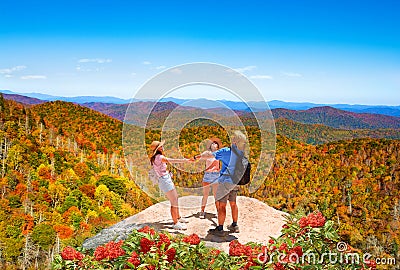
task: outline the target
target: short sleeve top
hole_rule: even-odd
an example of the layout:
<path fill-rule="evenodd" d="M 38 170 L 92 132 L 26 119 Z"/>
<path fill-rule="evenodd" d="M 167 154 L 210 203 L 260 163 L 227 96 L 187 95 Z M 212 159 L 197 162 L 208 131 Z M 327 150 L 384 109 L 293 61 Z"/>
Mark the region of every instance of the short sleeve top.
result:
<path fill-rule="evenodd" d="M 167 168 L 167 164 L 161 161 L 164 157 L 163 155 L 159 154 L 155 157 L 153 164 L 153 167 L 156 172 L 160 177 L 165 175 L 168 174 Z"/>

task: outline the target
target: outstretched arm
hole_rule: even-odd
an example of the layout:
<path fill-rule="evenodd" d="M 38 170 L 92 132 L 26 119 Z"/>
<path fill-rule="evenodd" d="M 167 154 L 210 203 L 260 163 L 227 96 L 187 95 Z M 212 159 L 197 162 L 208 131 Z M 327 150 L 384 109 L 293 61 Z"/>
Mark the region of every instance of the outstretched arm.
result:
<path fill-rule="evenodd" d="M 183 159 L 176 159 L 164 157 L 162 158 L 162 162 L 167 163 L 185 163 L 190 161 L 190 160 L 185 158 Z"/>
<path fill-rule="evenodd" d="M 198 155 L 194 156 L 195 161 L 196 160 L 199 160 L 206 159 L 214 157 L 214 156 L 211 151 L 206 151 Z"/>

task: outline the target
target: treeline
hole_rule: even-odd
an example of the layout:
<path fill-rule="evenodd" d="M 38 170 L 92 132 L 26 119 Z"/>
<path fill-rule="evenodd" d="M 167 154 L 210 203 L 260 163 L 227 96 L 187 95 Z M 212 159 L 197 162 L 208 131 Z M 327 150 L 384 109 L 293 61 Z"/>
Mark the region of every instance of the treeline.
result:
<path fill-rule="evenodd" d="M 152 204 L 150 198 L 137 187 L 126 168 L 118 142 L 121 123 L 111 118 L 70 103 L 55 102 L 39 105 L 33 108 L 26 108 L 19 104 L 11 101 L 5 101 L 0 94 L 0 154 L 1 158 L 0 199 L 0 268 L 14 268 L 17 264 L 19 268 L 48 268 L 54 255 L 65 245 L 80 246 L 84 239 L 98 233 L 101 229 L 136 213 Z"/>
<path fill-rule="evenodd" d="M 383 138 L 400 140 L 400 129 L 351 129 L 353 130 L 345 129 L 339 129 L 319 124 L 305 124 L 283 118 L 275 119 L 276 132 L 281 135 L 304 143 L 316 145 L 343 140 L 348 140 L 362 138 Z"/>

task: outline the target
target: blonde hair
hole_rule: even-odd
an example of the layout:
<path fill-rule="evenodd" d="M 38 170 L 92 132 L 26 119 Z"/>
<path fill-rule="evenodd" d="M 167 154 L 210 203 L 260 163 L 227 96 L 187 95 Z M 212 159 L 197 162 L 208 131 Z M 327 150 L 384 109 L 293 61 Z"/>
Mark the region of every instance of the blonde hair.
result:
<path fill-rule="evenodd" d="M 243 151 L 245 147 L 247 140 L 246 136 L 239 130 L 235 130 L 233 133 L 232 137 L 232 141 L 233 143 L 234 141 L 238 148 L 239 149 Z"/>

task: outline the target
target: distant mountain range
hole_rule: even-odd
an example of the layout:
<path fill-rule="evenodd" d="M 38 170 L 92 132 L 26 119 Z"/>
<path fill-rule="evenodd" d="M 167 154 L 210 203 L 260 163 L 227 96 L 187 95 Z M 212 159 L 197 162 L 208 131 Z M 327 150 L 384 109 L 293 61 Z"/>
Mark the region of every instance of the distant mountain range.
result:
<path fill-rule="evenodd" d="M 12 95 L 18 95 L 32 98 L 36 100 L 38 99 L 44 101 L 54 101 L 58 100 L 63 101 L 72 102 L 80 104 L 88 102 L 101 102 L 106 103 L 123 104 L 128 103 L 131 101 L 127 99 L 122 99 L 114 97 L 108 96 L 84 96 L 68 97 L 56 96 L 38 93 L 19 93 L 8 90 L 0 90 L 3 94 Z M 27 100 L 28 104 L 37 104 L 35 103 L 30 103 Z M 20 102 L 19 100 L 15 100 L 15 101 Z"/>
<path fill-rule="evenodd" d="M 338 109 L 327 106 L 317 107 L 303 110 L 273 109 L 272 112 L 275 119 L 283 118 L 306 124 L 321 124 L 330 127 L 344 129 L 368 129 L 391 128 L 400 129 L 400 117 L 389 116 L 385 115 L 370 113 L 356 113 Z"/>
<path fill-rule="evenodd" d="M 400 118 L 373 114 L 358 114 L 327 107 L 322 107 L 299 111 L 283 109 L 273 109 L 276 133 L 309 144 L 321 144 L 335 141 L 359 138 L 373 138 L 400 139 Z M 123 123 L 118 120 L 124 120 L 127 104 L 87 103 L 83 105 L 62 101 L 44 102 L 42 100 L 40 104 L 25 105 L 30 113 L 45 119 L 45 126 L 50 127 L 58 134 L 72 135 L 80 142 L 84 144 L 87 138 L 98 145 L 110 148 L 116 148 L 121 139 L 120 131 Z M 227 109 L 217 108 L 207 110 L 185 106 L 180 106 L 172 101 L 156 103 L 152 102 L 137 102 L 132 104 L 134 107 L 130 116 L 133 123 L 138 126 L 145 126 L 159 128 L 172 111 L 191 116 L 195 117 L 206 113 L 209 118 L 219 122 L 223 119 L 229 122 L 230 118 L 227 114 Z M 244 125 L 250 128 L 255 125 L 254 116 L 245 111 L 235 111 L 242 120 Z M 186 127 L 204 127 L 213 128 L 216 124 L 199 119 Z M 265 111 L 256 113 L 257 117 L 262 121 L 266 120 Z M 7 101 L 8 104 L 14 104 L 15 109 L 24 107 L 13 101 Z M 153 107 L 153 112 L 149 119 L 146 114 Z M 18 115 L 14 112 L 14 117 L 25 119 L 23 115 Z M 6 99 L 11 96 L 5 94 Z"/>
<path fill-rule="evenodd" d="M 293 110 L 305 110 L 317 107 L 322 107 L 327 106 L 338 109 L 351 112 L 360 113 L 381 114 L 391 116 L 400 117 L 400 106 L 368 105 L 333 104 L 321 104 L 301 102 L 300 103 L 292 102 L 286 102 L 277 100 L 273 100 L 268 102 L 269 109 L 275 109 L 279 108 Z M 121 104 L 126 104 L 131 102 L 148 101 L 155 101 L 151 100 L 124 99 L 108 96 L 83 96 L 69 97 L 55 96 L 38 93 L 19 93 L 8 90 L 0 90 L 4 94 L 12 95 L 9 98 L 25 104 L 37 104 L 43 101 L 53 101 L 58 100 L 77 103 L 77 104 L 94 103 Z M 254 111 L 262 111 L 266 109 L 265 103 L 263 102 L 251 101 L 246 104 L 242 102 L 223 100 L 219 100 L 215 101 L 206 99 L 181 99 L 170 97 L 159 100 L 162 102 L 166 102 L 170 101 L 180 105 L 187 103 L 192 107 L 207 109 L 218 107 L 227 107 L 234 110 L 249 111 L 249 107 Z M 33 100 L 30 100 L 26 97 L 33 98 Z M 20 95 L 21 97 L 15 96 Z"/>
<path fill-rule="evenodd" d="M 319 124 L 334 128 L 350 130 L 361 129 L 400 129 L 400 117 L 389 116 L 385 115 L 366 113 L 354 113 L 334 108 L 327 106 L 322 107 L 316 107 L 305 110 L 271 109 L 274 119 L 286 119 L 305 124 Z M 147 119 L 147 112 L 155 105 L 154 102 L 137 102 L 133 103 L 134 109 L 129 111 L 130 122 L 140 126 L 146 125 L 146 121 L 151 121 L 152 125 L 157 126 L 162 124 L 165 118 L 179 105 L 171 101 L 166 102 L 159 102 L 153 109 L 151 118 Z M 120 120 L 124 121 L 126 112 L 128 105 L 124 104 L 86 103 L 82 105 Z M 189 113 L 194 116 L 206 114 L 210 119 L 225 119 L 231 115 L 226 108 L 214 108 L 206 110 L 194 107 L 179 107 L 185 110 L 179 112 L 186 115 Z M 254 118 L 250 112 L 237 110 L 237 115 L 242 118 L 246 125 L 255 125 Z M 267 119 L 269 115 L 264 111 L 254 112 L 258 119 Z"/>

